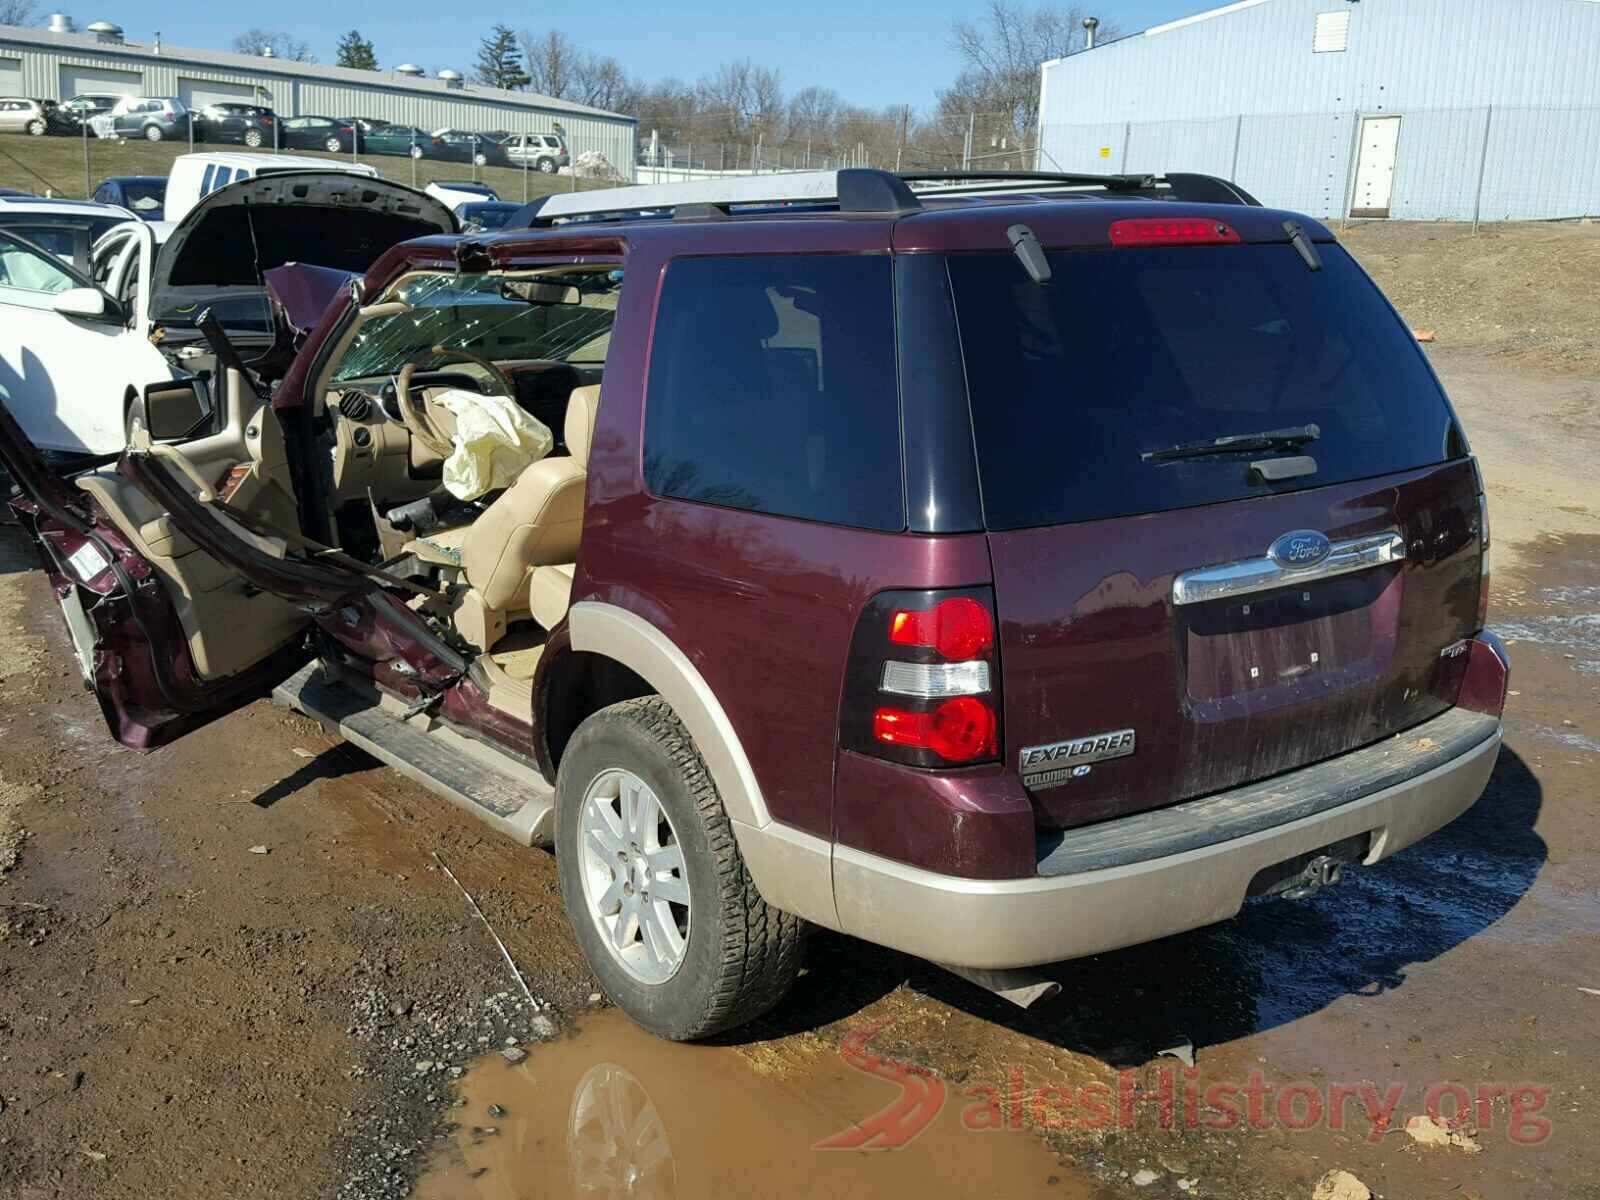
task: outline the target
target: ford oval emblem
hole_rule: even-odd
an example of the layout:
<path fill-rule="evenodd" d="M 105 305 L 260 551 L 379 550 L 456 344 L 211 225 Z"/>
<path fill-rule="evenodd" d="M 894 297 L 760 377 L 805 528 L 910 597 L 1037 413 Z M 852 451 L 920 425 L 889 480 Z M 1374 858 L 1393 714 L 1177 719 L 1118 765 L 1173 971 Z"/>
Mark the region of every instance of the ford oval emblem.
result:
<path fill-rule="evenodd" d="M 1329 538 L 1320 532 L 1307 530 L 1299 530 L 1283 534 L 1272 543 L 1268 550 L 1269 557 L 1282 568 L 1292 570 L 1308 568 L 1321 563 L 1330 555 L 1332 548 Z"/>

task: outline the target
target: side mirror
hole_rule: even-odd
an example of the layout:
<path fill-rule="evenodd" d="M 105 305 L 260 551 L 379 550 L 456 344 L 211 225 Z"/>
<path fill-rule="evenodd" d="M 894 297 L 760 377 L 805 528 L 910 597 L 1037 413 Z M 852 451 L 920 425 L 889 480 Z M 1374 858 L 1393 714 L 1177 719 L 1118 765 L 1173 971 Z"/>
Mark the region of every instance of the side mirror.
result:
<path fill-rule="evenodd" d="M 207 389 L 200 380 L 166 381 L 147 385 L 143 395 L 132 407 L 128 419 L 130 438 L 135 427 L 141 427 L 152 441 L 169 441 L 190 439 L 207 431 L 211 424 L 213 413 Z"/>
<path fill-rule="evenodd" d="M 71 317 L 119 324 L 122 319 L 121 311 L 113 301 L 96 287 L 70 288 L 55 295 L 52 301 L 52 307 L 55 312 Z"/>

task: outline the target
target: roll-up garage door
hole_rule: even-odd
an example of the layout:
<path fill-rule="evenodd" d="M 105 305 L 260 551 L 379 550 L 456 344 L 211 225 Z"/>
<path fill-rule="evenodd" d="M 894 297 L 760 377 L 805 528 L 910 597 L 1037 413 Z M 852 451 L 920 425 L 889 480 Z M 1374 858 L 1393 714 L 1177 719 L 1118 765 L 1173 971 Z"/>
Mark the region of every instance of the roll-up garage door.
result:
<path fill-rule="evenodd" d="M 7 96 L 23 96 L 22 71 L 22 64 L 20 59 L 8 58 L 0 58 L 0 95 Z"/>
<path fill-rule="evenodd" d="M 259 94 L 254 85 L 180 78 L 178 80 L 178 96 L 185 107 L 191 110 L 197 110 L 214 103 L 234 103 L 257 104 L 266 102 L 257 98 Z"/>
<path fill-rule="evenodd" d="M 124 95 L 143 95 L 143 76 L 141 72 L 65 65 L 59 68 L 60 97 L 64 100 L 83 93 L 94 93 Z"/>

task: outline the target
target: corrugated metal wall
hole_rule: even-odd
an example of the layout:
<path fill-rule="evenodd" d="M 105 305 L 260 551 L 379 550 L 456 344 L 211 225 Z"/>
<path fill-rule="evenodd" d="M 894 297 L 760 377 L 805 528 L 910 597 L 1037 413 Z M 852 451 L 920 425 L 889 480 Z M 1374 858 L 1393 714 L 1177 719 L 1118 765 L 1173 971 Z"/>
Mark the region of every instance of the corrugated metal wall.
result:
<path fill-rule="evenodd" d="M 62 68 L 140 72 L 143 94 L 149 96 L 179 96 L 181 79 L 263 88 L 264 102 L 286 117 L 307 114 L 374 118 L 432 129 L 447 127 L 515 132 L 550 132 L 553 121 L 560 121 L 573 155 L 596 149 L 631 180 L 636 159 L 636 126 L 632 121 L 533 105 L 472 98 L 470 90 L 458 96 L 440 90 L 408 88 L 404 83 L 385 86 L 386 75 L 376 74 L 371 85 L 324 81 L 266 71 L 243 71 L 183 59 L 169 52 L 159 56 L 124 45 L 114 53 L 35 46 L 0 37 L 0 57 L 21 60 L 21 95 L 60 99 Z"/>
<path fill-rule="evenodd" d="M 1040 167 L 1065 170 L 1198 171 L 1232 177 L 1266 203 L 1326 217 L 1344 214 L 1364 115 L 1402 117 L 1390 214 L 1414 219 L 1541 218 L 1600 214 L 1600 2 L 1593 0 L 1263 0 L 1215 16 L 1111 43 L 1042 68 Z M 1349 50 L 1312 53 L 1316 16 L 1329 11 L 1350 14 Z"/>

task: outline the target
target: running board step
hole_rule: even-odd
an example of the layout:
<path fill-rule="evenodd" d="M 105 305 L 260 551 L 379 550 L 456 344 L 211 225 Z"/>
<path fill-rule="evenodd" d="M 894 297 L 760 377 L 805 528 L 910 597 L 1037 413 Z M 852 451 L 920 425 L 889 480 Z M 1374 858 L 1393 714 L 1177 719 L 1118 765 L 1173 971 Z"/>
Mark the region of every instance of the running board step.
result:
<path fill-rule="evenodd" d="M 275 705 L 301 712 L 345 740 L 524 845 L 552 846 L 554 827 L 554 794 L 549 784 L 532 769 L 448 729 L 424 714 L 407 719 L 403 710 L 386 703 L 376 695 L 334 678 L 315 660 L 273 690 Z M 502 759 L 504 768 L 492 764 L 491 759 Z"/>

